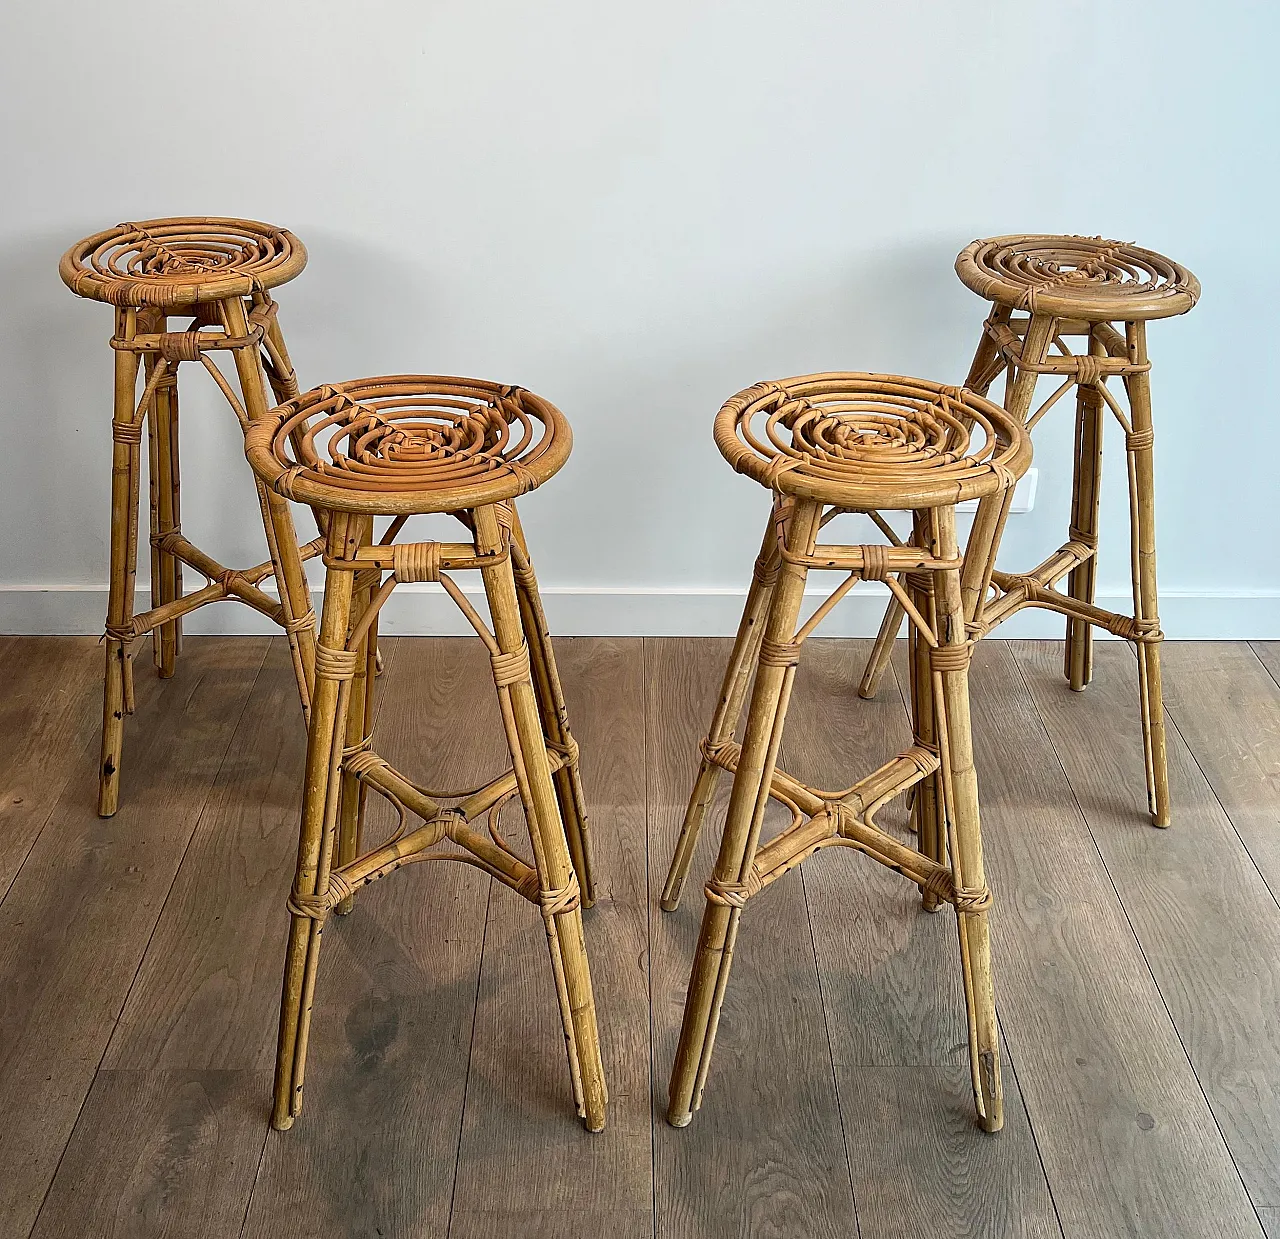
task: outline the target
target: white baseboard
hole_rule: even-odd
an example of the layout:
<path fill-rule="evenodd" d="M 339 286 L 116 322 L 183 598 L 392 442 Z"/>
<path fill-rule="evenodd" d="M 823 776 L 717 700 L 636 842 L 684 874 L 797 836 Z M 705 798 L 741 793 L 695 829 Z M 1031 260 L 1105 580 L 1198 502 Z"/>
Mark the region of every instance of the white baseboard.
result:
<path fill-rule="evenodd" d="M 563 636 L 716 636 L 734 633 L 745 591 L 713 588 L 663 589 L 552 587 L 542 591 L 551 631 Z M 1195 640 L 1280 639 L 1280 590 L 1204 591 L 1165 590 L 1161 599 L 1162 625 L 1169 638 Z M 0 632 L 14 634 L 93 634 L 101 632 L 108 594 L 102 586 L 0 585 Z M 438 585 L 417 584 L 398 587 L 386 605 L 379 625 L 385 635 L 444 635 L 469 633 L 464 620 Z M 876 633 L 887 592 L 884 587 L 867 585 L 842 602 L 819 630 L 821 635 L 867 637 Z M 186 620 L 185 630 L 193 634 L 239 635 L 275 632 L 270 622 L 246 606 L 231 604 L 204 608 Z M 1044 610 L 1025 610 L 999 629 L 1000 637 L 1061 638 L 1064 620 Z M 1125 612 L 1132 608 L 1128 594 L 1102 594 L 1098 604 Z M 139 586 L 139 605 L 147 606 L 147 587 Z M 811 590 L 815 605 L 823 593 Z"/>

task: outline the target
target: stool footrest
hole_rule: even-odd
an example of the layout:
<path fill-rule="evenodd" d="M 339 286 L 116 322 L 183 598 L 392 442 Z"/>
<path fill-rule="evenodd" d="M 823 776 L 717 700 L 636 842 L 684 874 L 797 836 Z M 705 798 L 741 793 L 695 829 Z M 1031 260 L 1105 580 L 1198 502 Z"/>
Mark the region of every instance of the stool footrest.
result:
<path fill-rule="evenodd" d="M 257 588 L 257 582 L 273 575 L 273 566 L 269 561 L 243 570 L 227 569 L 179 533 L 170 532 L 150 540 L 155 548 L 173 556 L 209 578 L 210 583 L 201 589 L 152 609 L 134 614 L 130 623 L 131 639 L 136 639 L 167 623 L 185 616 L 209 604 L 225 600 L 241 601 L 282 626 L 286 620 L 280 601 Z M 323 538 L 318 538 L 299 547 L 299 556 L 303 561 L 316 557 L 323 548 Z"/>
<path fill-rule="evenodd" d="M 517 792 L 517 778 L 511 769 L 465 796 L 451 808 L 442 805 L 375 754 L 365 748 L 348 760 L 353 769 L 346 771 L 423 820 L 423 825 L 376 847 L 334 872 L 342 875 L 330 901 L 316 897 L 330 909 L 353 892 L 411 862 L 426 860 L 454 860 L 473 864 L 532 902 L 539 902 L 540 882 L 535 868 L 509 850 L 497 837 L 476 831 L 471 823 Z M 553 774 L 569 763 L 565 755 L 549 749 L 548 760 Z M 457 845 L 462 852 L 431 852 L 446 839 Z"/>
<path fill-rule="evenodd" d="M 922 746 L 914 746 L 840 793 L 825 792 L 809 787 L 775 766 L 769 794 L 796 812 L 796 821 L 756 851 L 749 886 L 753 893 L 772 883 L 822 847 L 837 845 L 850 846 L 903 875 L 920 887 L 926 887 L 952 903 L 955 888 L 948 869 L 875 826 L 873 816 L 884 803 L 908 790 L 940 768 L 938 754 Z M 715 746 L 703 745 L 707 758 L 727 771 L 735 773 L 742 749 L 735 741 Z"/>
<path fill-rule="evenodd" d="M 1027 574 L 1010 574 L 997 571 L 992 573 L 992 579 L 1005 593 L 994 605 L 985 609 L 975 637 L 984 636 L 1019 610 L 1032 607 L 1051 610 L 1101 628 L 1128 641 L 1152 643 L 1164 640 L 1158 622 L 1111 611 L 1061 593 L 1051 587 L 1053 582 L 1065 575 L 1075 564 L 1070 562 L 1066 568 L 1054 574 L 1052 581 L 1039 581 L 1040 571 Z M 1077 557 L 1077 563 L 1090 558 L 1094 552 Z"/>

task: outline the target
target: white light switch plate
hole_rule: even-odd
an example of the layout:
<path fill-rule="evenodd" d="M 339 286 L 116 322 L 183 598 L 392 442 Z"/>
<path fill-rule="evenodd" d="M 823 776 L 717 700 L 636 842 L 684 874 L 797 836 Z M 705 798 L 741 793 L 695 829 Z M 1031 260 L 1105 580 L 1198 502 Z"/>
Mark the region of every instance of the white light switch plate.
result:
<path fill-rule="evenodd" d="M 1037 492 L 1038 469 L 1033 467 L 1017 482 L 1010 510 L 1011 514 L 1025 514 L 1033 509 Z M 973 514 L 977 509 L 977 500 L 960 503 L 956 511 Z"/>

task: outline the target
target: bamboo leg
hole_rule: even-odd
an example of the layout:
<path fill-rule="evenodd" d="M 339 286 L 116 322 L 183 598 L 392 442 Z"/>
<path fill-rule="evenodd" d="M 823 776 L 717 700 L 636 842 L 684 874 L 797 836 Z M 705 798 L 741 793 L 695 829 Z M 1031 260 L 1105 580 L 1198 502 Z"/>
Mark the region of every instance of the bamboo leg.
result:
<path fill-rule="evenodd" d="M 501 563 L 481 569 L 499 653 L 494 658 L 494 675 L 517 783 L 529 828 L 540 884 L 540 898 L 563 1020 L 571 1077 L 579 1111 L 589 1131 L 603 1130 L 607 1099 L 591 981 L 582 927 L 579 888 L 560 818 L 522 625 L 510 559 L 502 559 Z M 475 542 L 479 553 L 492 553 L 503 545 L 497 509 L 488 505 L 474 511 Z"/>
<path fill-rule="evenodd" d="M 127 641 L 120 638 L 132 620 L 136 569 L 140 472 L 140 427 L 134 423 L 136 388 L 139 365 L 138 354 L 125 349 L 115 350 L 109 594 L 105 644 L 104 700 L 99 781 L 98 815 L 108 818 L 118 807 L 120 769 L 125 714 L 132 711 L 132 682 Z M 131 308 L 117 310 L 116 336 L 123 341 L 131 340 L 137 331 L 137 312 Z"/>
<path fill-rule="evenodd" d="M 370 653 L 371 633 L 366 633 L 358 648 L 359 656 L 355 675 L 351 683 L 346 719 L 344 743 L 346 752 L 354 753 L 371 741 L 373 710 L 373 676 L 369 665 L 373 657 Z M 348 865 L 359 854 L 367 795 L 366 785 L 353 775 L 342 773 L 337 845 L 337 865 Z M 373 542 L 373 518 L 369 516 L 350 517 L 350 531 L 362 546 Z M 368 607 L 374 586 L 364 583 L 353 589 L 352 614 L 357 617 Z M 354 896 L 349 896 L 334 907 L 337 914 L 346 916 L 352 909 Z"/>
<path fill-rule="evenodd" d="M 1094 385 L 1079 385 L 1077 389 L 1075 452 L 1070 539 L 1097 549 L 1101 485 L 1103 420 L 1104 400 Z M 1093 676 L 1093 628 L 1085 620 L 1068 616 L 1066 623 L 1066 643 L 1064 655 L 1064 673 L 1073 691 L 1082 691 Z M 1069 576 L 1066 593 L 1071 597 L 1091 604 L 1095 601 L 1096 577 L 1096 554 L 1074 568 Z M 1090 335 L 1090 351 L 1094 356 L 1106 355 L 1100 341 Z"/>
<path fill-rule="evenodd" d="M 309 730 L 297 868 L 290 905 L 291 917 L 283 985 L 272 1123 L 277 1130 L 287 1130 L 301 1111 L 309 1023 L 324 917 L 306 913 L 304 902 L 328 890 L 340 790 L 339 769 L 350 681 L 341 677 L 341 669 L 331 667 L 316 678 Z M 331 569 L 327 575 L 319 642 L 330 651 L 342 651 L 348 629 L 354 575 L 347 570 Z M 331 558 L 352 558 L 358 541 L 344 513 L 331 514 L 328 552 Z"/>
<path fill-rule="evenodd" d="M 1171 820 L 1159 650 L 1160 634 L 1157 596 L 1152 415 L 1149 370 L 1126 376 L 1133 429 L 1126 444 L 1129 467 L 1134 612 L 1142 639 L 1136 641 L 1148 802 L 1153 825 L 1167 827 Z M 1148 362 L 1145 322 L 1127 324 L 1127 336 L 1131 361 L 1140 366 Z"/>
<path fill-rule="evenodd" d="M 580 884 L 583 907 L 590 908 L 595 901 L 590 834 L 585 798 L 582 788 L 577 746 L 573 738 L 549 631 L 525 537 L 514 502 L 507 505 L 510 516 L 516 561 L 513 566 L 521 623 L 530 652 L 532 680 L 547 743 L 561 751 L 568 760 L 552 777 L 573 865 Z"/>
<path fill-rule="evenodd" d="M 735 773 L 725 828 L 711 882 L 689 984 L 679 1045 L 672 1071 L 667 1119 L 675 1127 L 685 1127 L 701 1103 L 742 909 L 750 892 L 749 880 L 761 830 L 794 674 L 797 651 L 793 641 L 808 569 L 803 564 L 782 562 L 770 605 L 746 723 L 741 756 Z M 817 530 L 821 507 L 810 500 L 797 500 L 788 525 L 787 546 L 792 552 L 807 553 Z"/>
<path fill-rule="evenodd" d="M 152 559 L 152 607 L 174 601 L 182 596 L 181 575 L 182 563 L 173 555 L 155 546 L 154 541 L 180 528 L 177 371 L 172 368 L 156 387 L 152 406 L 148 413 L 148 434 L 150 450 L 150 467 Z M 180 650 L 181 620 L 177 619 L 161 625 L 152 635 L 154 661 L 161 678 L 169 678 L 174 674 L 176 658 Z M 147 365 L 148 377 L 155 360 L 149 356 Z M 165 321 L 161 318 L 156 330 L 165 331 Z"/>
<path fill-rule="evenodd" d="M 661 908 L 675 912 L 679 903 L 705 815 L 714 796 L 721 769 L 707 754 L 732 741 L 757 659 L 777 576 L 779 561 L 775 529 L 775 514 L 771 513 L 766 525 L 762 547 L 754 568 L 751 583 L 715 711 L 704 747 L 703 755 L 661 897 Z"/>
<path fill-rule="evenodd" d="M 314 624 L 309 591 L 288 503 L 258 480 L 257 486 L 268 546 L 274 569 L 304 712 L 309 708 L 314 666 Z M 262 368 L 257 345 L 252 344 L 234 350 L 234 359 L 248 419 L 253 422 L 269 412 L 264 388 Z M 231 336 L 247 336 L 249 331 L 243 300 L 237 296 L 222 301 L 227 330 Z"/>
<path fill-rule="evenodd" d="M 896 597 L 890 597 L 872 652 L 868 659 L 858 691 L 861 698 L 870 699 L 875 697 L 882 678 L 890 662 L 894 644 L 901 631 L 905 613 Z M 1005 365 L 989 332 L 983 329 L 964 386 L 980 395 L 985 396 L 991 384 L 1003 369 Z M 1005 326 L 1012 315 L 1009 307 L 994 307 L 990 320 Z"/>
<path fill-rule="evenodd" d="M 981 841 L 978 789 L 973 755 L 968 684 L 968 645 L 958 571 L 951 570 L 934 573 L 938 637 L 943 646 L 965 650 L 959 666 L 949 663 L 934 672 L 945 801 L 952 832 L 951 861 L 957 890 L 963 893 L 957 902 L 957 922 L 968 1017 L 972 1080 L 980 1124 L 986 1131 L 998 1131 L 1004 1123 L 998 1028 L 993 990 L 987 900 L 973 896 L 986 890 Z M 938 557 L 951 558 L 957 554 L 953 508 L 936 509 Z"/>
<path fill-rule="evenodd" d="M 273 314 L 266 325 L 264 344 L 267 360 L 266 372 L 276 406 L 282 404 L 298 396 L 299 387 L 294 368 L 277 317 Z M 321 535 L 326 533 L 326 515 L 321 509 L 312 509 L 312 514 Z M 301 445 L 301 431 L 293 437 L 296 451 Z M 265 302 L 267 295 L 261 294 Z"/>
<path fill-rule="evenodd" d="M 985 397 L 992 383 L 1006 366 L 990 333 L 984 328 L 981 334 L 964 386 L 977 394 Z M 988 322 L 1002 326 L 1009 324 L 1012 314 L 1010 307 L 995 306 Z"/>
<path fill-rule="evenodd" d="M 905 613 L 896 596 L 891 596 L 881 623 L 872 652 L 865 667 L 858 691 L 859 696 L 864 699 L 871 699 L 875 697 L 880 682 L 891 660 L 894 645 L 901 631 Z"/>
<path fill-rule="evenodd" d="M 937 751 L 936 703 L 927 640 L 913 625 L 910 632 L 910 689 L 914 742 L 927 749 Z M 916 785 L 911 803 L 912 824 L 916 832 L 919 850 L 929 858 L 942 863 L 945 859 L 945 826 L 938 773 L 933 773 Z M 913 573 L 908 576 L 909 595 L 914 606 L 937 629 L 936 602 L 929 574 Z M 928 510 L 913 513 L 913 543 L 928 549 L 934 545 L 933 518 Z M 926 911 L 937 911 L 940 906 L 937 896 L 929 891 L 922 891 L 922 905 Z"/>

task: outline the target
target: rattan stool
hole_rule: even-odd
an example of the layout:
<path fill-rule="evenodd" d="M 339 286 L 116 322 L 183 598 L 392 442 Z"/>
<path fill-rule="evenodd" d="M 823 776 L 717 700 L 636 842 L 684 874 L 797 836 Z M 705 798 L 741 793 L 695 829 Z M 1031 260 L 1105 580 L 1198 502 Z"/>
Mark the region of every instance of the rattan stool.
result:
<path fill-rule="evenodd" d="M 322 927 L 330 910 L 346 910 L 357 889 L 415 861 L 452 859 L 470 863 L 540 906 L 549 942 L 577 1111 L 593 1132 L 604 1126 L 606 1095 L 580 908 L 591 900 L 590 857 L 577 760 L 535 579 L 513 500 L 555 474 L 569 456 L 572 433 L 558 409 L 527 391 L 478 380 L 395 375 L 319 388 L 289 402 L 247 427 L 246 454 L 258 477 L 279 497 L 306 503 L 327 516 L 326 584 L 317 644 L 297 871 L 288 906 L 292 915 L 283 992 L 273 1124 L 285 1130 L 300 1112 L 309 1023 Z M 467 792 L 430 792 L 391 767 L 372 749 L 371 723 L 378 612 L 399 582 L 439 581 L 489 650 L 512 770 Z M 428 512 L 454 515 L 471 534 L 463 543 L 395 542 L 409 516 Z M 390 837 L 370 848 L 361 839 L 365 793 L 369 788 L 388 799 L 400 820 Z M 528 824 L 533 860 L 522 859 L 498 829 L 503 806 L 518 795 Z M 490 610 L 491 630 L 449 575 L 460 570 L 480 571 Z M 381 540 L 374 542 L 374 516 L 393 517 Z M 423 822 L 409 830 L 410 812 Z"/>
<path fill-rule="evenodd" d="M 1102 238 L 1022 235 L 975 241 L 958 256 L 955 270 L 969 288 L 993 303 L 966 384 L 984 396 L 999 374 L 1006 373 L 1004 407 L 1030 431 L 1073 385 L 1077 392 L 1071 516 L 1067 542 L 1028 573 L 993 573 L 995 591 L 965 600 L 972 631 L 982 636 L 1026 606 L 1047 608 L 1067 615 L 1064 673 L 1072 690 L 1081 691 L 1091 680 L 1093 627 L 1101 627 L 1136 644 L 1149 811 L 1154 825 L 1167 826 L 1171 820 L 1159 656 L 1160 631 L 1156 582 L 1152 415 L 1146 321 L 1187 313 L 1196 303 L 1201 289 L 1193 274 L 1155 252 Z M 1130 513 L 1133 615 L 1122 615 L 1094 605 L 1104 406 L 1114 415 L 1125 433 Z M 873 696 L 902 621 L 902 609 L 892 600 L 859 692 Z M 982 556 L 1004 520 L 998 513 L 989 522 L 975 521 L 969 546 Z M 1032 411 L 1039 377 L 1051 376 L 1057 384 L 1046 400 Z M 1106 384 L 1112 376 L 1123 380 L 1128 414 Z M 1073 336 L 1085 341 L 1074 354 L 1065 341 Z M 1053 587 L 1066 576 L 1066 593 Z"/>
<path fill-rule="evenodd" d="M 986 518 L 1000 511 L 1031 458 L 1030 442 L 1019 422 L 968 391 L 902 377 L 866 374 L 822 374 L 754 386 L 730 400 L 716 417 L 715 442 L 733 467 L 775 492 L 774 506 L 663 896 L 663 908 L 675 909 L 720 769 L 734 774 L 723 838 L 710 882 L 670 1087 L 668 1121 L 684 1127 L 701 1101 L 742 910 L 750 898 L 824 846 L 851 846 L 917 883 L 928 908 L 948 901 L 956 907 L 968 1018 L 973 1086 L 980 1122 L 990 1132 L 1002 1126 L 1002 1098 L 987 916 L 991 898 L 984 875 L 970 725 L 968 666 L 973 643 L 964 623 L 963 593 L 984 587 L 991 561 L 959 555 L 955 529 L 955 504 L 973 498 Z M 886 582 L 912 622 L 911 690 L 914 740 L 908 751 L 841 791 L 824 791 L 805 786 L 776 766 L 788 701 L 803 641 L 860 579 Z M 831 518 L 845 512 L 868 513 L 890 541 L 885 545 L 821 545 L 818 533 Z M 875 824 L 874 814 L 890 799 L 914 787 L 912 811 L 921 849 L 911 848 Z M 833 570 L 849 574 L 806 621 L 798 619 L 808 571 Z M 791 810 L 791 824 L 762 845 L 762 821 L 770 796 Z M 902 541 L 879 512 L 892 509 L 913 511 L 913 535 Z M 754 670 L 754 682 L 740 746 L 733 735 Z"/>
<path fill-rule="evenodd" d="M 105 634 L 106 662 L 98 812 L 109 817 L 117 809 L 125 716 L 133 712 L 132 643 L 152 631 L 155 664 L 161 677 L 171 677 L 181 646 L 181 618 L 206 604 L 228 598 L 245 603 L 281 624 L 288 635 L 305 714 L 313 666 L 314 622 L 302 561 L 321 552 L 321 538 L 298 549 L 289 505 L 257 483 L 270 560 L 246 571 L 227 569 L 184 537 L 180 519 L 177 372 L 182 362 L 201 362 L 244 426 L 268 412 L 263 370 L 279 403 L 298 394 L 296 381 L 268 290 L 292 279 L 306 266 L 306 251 L 292 233 L 240 218 L 165 218 L 121 225 L 77 242 L 60 260 L 60 276 L 74 293 L 115 306 L 115 355 L 109 600 Z M 151 610 L 134 614 L 142 433 L 148 431 L 150 490 Z M 208 584 L 183 597 L 182 566 L 201 572 Z M 221 350 L 232 354 L 236 377 L 233 385 L 209 356 Z M 274 574 L 280 599 L 272 599 L 259 585 Z M 188 319 L 185 330 L 169 331 L 170 318 Z M 137 390 L 140 368 L 145 378 L 140 399 Z"/>

